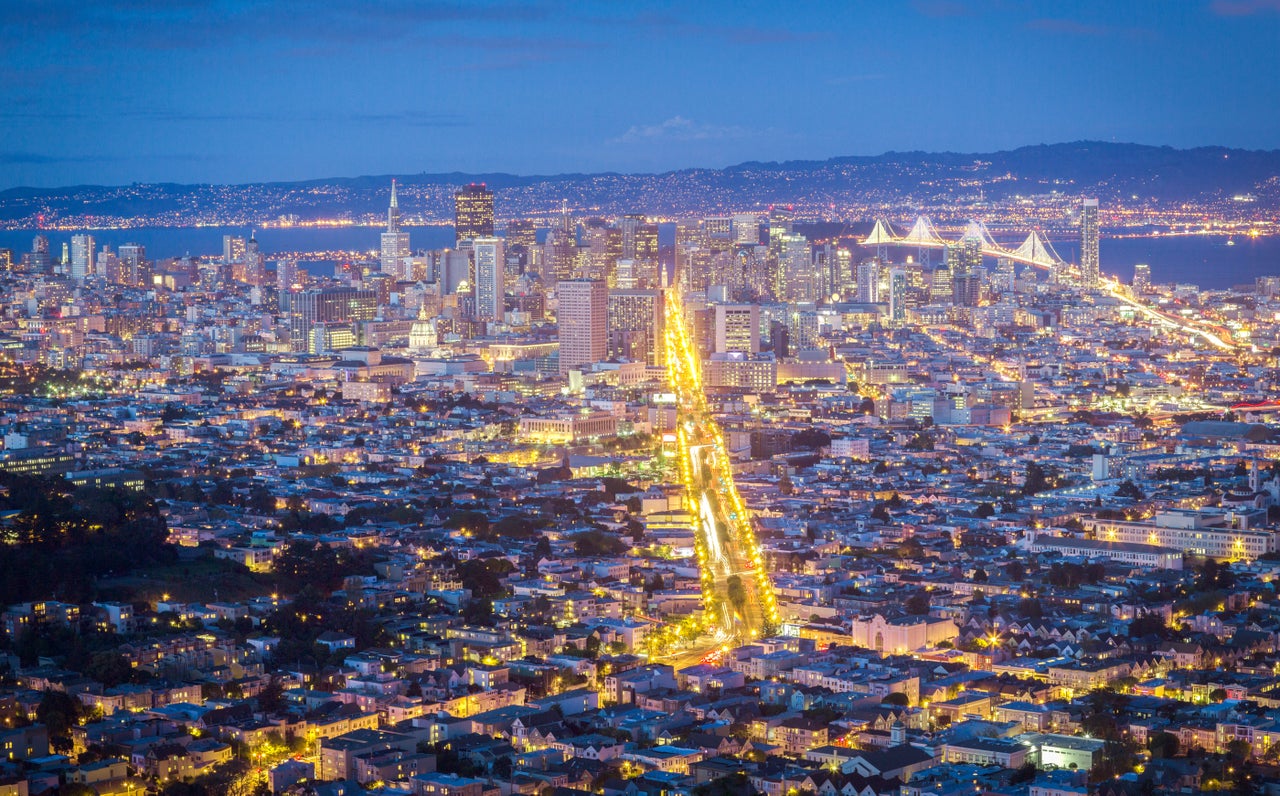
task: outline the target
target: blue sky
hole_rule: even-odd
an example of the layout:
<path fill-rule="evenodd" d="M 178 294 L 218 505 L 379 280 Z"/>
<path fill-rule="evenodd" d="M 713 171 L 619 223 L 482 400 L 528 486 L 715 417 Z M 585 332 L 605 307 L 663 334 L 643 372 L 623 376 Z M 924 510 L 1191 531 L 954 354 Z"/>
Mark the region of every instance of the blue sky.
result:
<path fill-rule="evenodd" d="M 611 2 L 445 2 L 393 0 L 5 0 L 0 12 L 0 186 L 146 181 L 235 182 L 417 172 L 641 171 L 918 149 L 976 152 L 1084 138 L 1188 146 L 1280 148 L 1280 0 L 1151 0 L 1136 2 L 974 0 Z"/>

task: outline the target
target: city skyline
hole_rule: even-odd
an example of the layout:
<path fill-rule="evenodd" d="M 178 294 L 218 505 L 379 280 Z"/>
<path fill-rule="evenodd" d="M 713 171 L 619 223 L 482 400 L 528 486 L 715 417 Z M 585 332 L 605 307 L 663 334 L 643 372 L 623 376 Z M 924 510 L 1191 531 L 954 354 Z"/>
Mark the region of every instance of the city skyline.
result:
<path fill-rule="evenodd" d="M 122 184 L 135 181 L 234 182 L 434 171 L 549 173 L 585 170 L 643 172 L 761 160 L 811 159 L 899 150 L 983 151 L 1046 142 L 1094 139 L 1188 146 L 1274 147 L 1280 122 L 1275 83 L 1280 8 L 1268 0 L 1062 5 L 933 0 L 885 5 L 816 3 L 782 9 L 771 6 L 541 3 L 392 4 L 368 12 L 342 2 L 302 16 L 286 1 L 182 3 L 159 10 L 144 5 L 13 2 L 0 15 L 0 29 L 23 37 L 1 57 L 13 79 L 0 92 L 7 119 L 0 150 L 8 185 Z M 1196 58 L 1170 59 L 1170 52 L 1195 52 Z"/>
<path fill-rule="evenodd" d="M 0 796 L 1163 796 L 1280 794 L 1280 148 L 1280 0 L 991 0 L 592 2 L 572 0 L 7 0 L 0 12 L 0 388 Z"/>

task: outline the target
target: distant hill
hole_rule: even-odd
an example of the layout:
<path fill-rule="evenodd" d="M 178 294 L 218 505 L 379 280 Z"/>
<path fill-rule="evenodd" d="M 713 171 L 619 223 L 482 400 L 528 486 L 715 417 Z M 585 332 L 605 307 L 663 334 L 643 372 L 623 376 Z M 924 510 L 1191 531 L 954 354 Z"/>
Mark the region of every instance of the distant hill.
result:
<path fill-rule="evenodd" d="M 1006 202 L 1013 198 L 1058 193 L 1072 196 L 1095 195 L 1104 201 L 1156 208 L 1182 202 L 1216 204 L 1247 193 L 1255 198 L 1251 213 L 1269 213 L 1280 207 L 1280 150 L 1255 151 L 1210 147 L 1191 149 L 1084 141 L 977 154 L 904 152 L 834 158 L 822 161 L 748 162 L 721 169 L 688 169 L 652 174 L 619 173 L 532 175 L 451 173 L 365 176 L 236 185 L 137 184 L 128 186 L 77 186 L 53 189 L 13 188 L 0 192 L 0 226 L 33 227 L 58 221 L 93 226 L 117 223 L 176 226 L 198 223 L 260 223 L 288 215 L 301 219 L 345 217 L 367 221 L 385 212 L 390 178 L 400 181 L 402 210 L 408 218 L 427 222 L 452 219 L 452 190 L 469 182 L 485 182 L 497 192 L 501 217 L 549 214 L 565 200 L 576 209 L 608 214 L 638 211 L 670 215 L 748 210 L 781 203 L 795 205 L 800 215 L 869 218 L 877 206 L 929 210 Z"/>

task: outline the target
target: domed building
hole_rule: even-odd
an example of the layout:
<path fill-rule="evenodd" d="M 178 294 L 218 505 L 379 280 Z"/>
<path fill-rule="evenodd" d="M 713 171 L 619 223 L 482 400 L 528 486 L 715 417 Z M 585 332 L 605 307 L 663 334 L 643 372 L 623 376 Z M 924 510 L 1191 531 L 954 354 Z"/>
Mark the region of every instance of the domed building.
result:
<path fill-rule="evenodd" d="M 438 334 L 435 321 L 426 317 L 426 309 L 425 304 L 419 308 L 418 318 L 411 327 L 409 338 L 409 348 L 413 351 L 418 352 L 432 350 L 438 346 Z"/>

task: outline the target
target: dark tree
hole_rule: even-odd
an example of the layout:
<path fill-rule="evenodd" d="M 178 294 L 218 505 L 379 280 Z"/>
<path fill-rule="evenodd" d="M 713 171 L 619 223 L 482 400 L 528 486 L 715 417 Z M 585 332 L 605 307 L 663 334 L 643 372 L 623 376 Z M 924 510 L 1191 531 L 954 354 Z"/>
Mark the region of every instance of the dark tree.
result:
<path fill-rule="evenodd" d="M 1179 744 L 1178 737 L 1168 732 L 1161 731 L 1151 735 L 1148 740 L 1147 748 L 1152 757 L 1156 759 L 1167 759 L 1176 757 L 1179 751 Z"/>
<path fill-rule="evenodd" d="M 1117 497 L 1129 498 L 1135 501 L 1140 501 L 1145 499 L 1145 493 L 1131 480 L 1126 479 L 1117 489 L 1115 493 Z"/>
<path fill-rule="evenodd" d="M 1029 462 L 1026 467 L 1025 472 L 1025 480 L 1022 489 L 1023 495 L 1034 495 L 1046 490 L 1049 486 L 1046 471 L 1041 465 L 1035 462 Z"/>
<path fill-rule="evenodd" d="M 905 600 L 904 607 L 909 615 L 926 615 L 930 612 L 931 600 L 929 594 L 925 590 L 921 590 L 914 593 Z"/>
<path fill-rule="evenodd" d="M 120 653 L 108 651 L 94 653 L 89 661 L 83 668 L 82 672 L 85 676 L 98 681 L 108 688 L 129 682 L 132 678 L 134 671 L 128 659 Z"/>
<path fill-rule="evenodd" d="M 37 717 L 40 722 L 48 727 L 51 745 L 56 749 L 62 751 L 70 750 L 72 744 L 70 729 L 77 724 L 82 713 L 82 704 L 78 699 L 62 691 L 46 690 L 37 709 Z"/>

